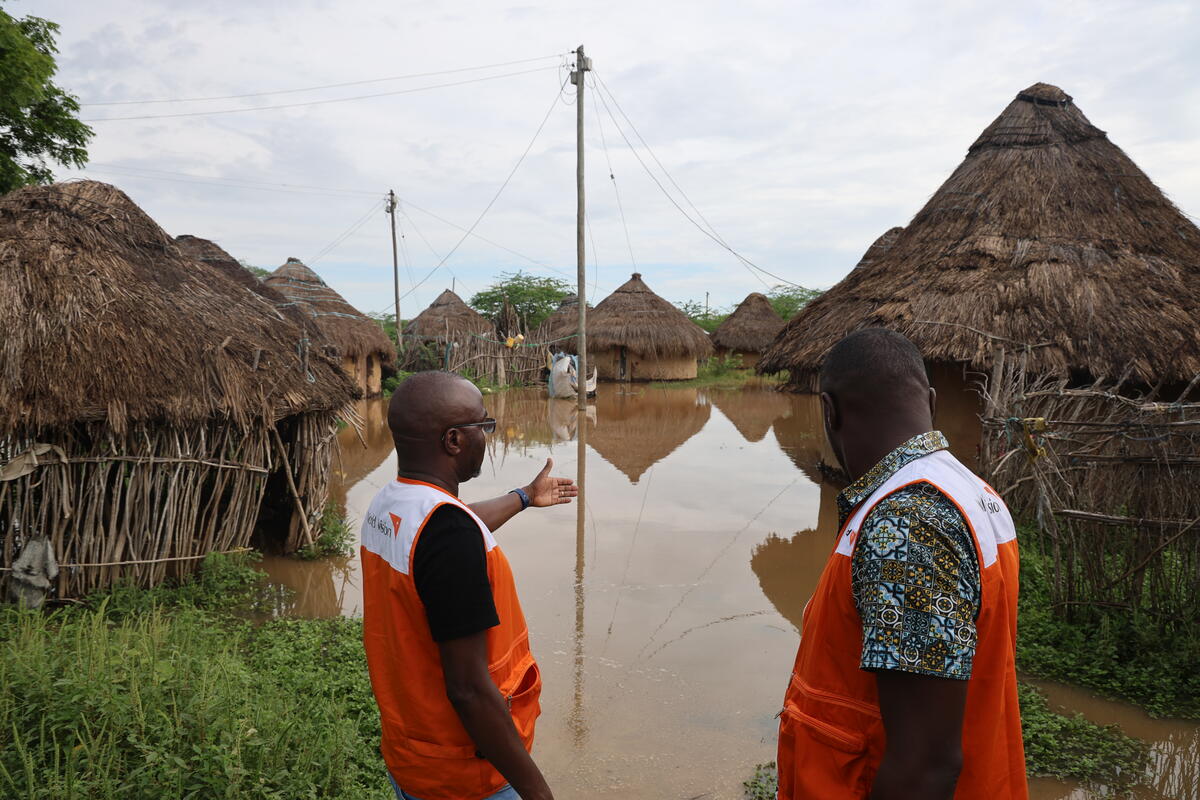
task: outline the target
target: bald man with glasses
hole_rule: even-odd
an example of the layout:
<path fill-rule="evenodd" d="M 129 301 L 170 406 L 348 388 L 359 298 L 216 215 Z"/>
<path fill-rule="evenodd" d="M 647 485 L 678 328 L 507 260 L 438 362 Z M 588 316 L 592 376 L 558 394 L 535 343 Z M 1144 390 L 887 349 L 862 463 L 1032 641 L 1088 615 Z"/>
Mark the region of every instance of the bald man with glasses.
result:
<path fill-rule="evenodd" d="M 529 485 L 496 498 L 468 505 L 458 498 L 459 484 L 479 475 L 486 449 L 486 437 L 497 425 L 484 409 L 481 393 L 471 382 L 449 372 L 425 372 L 412 375 L 398 386 L 389 404 L 388 421 L 397 451 L 398 478 L 378 492 L 363 520 L 361 549 L 364 599 L 364 645 L 382 726 L 382 752 L 397 797 L 403 800 L 509 800 L 548 800 L 553 795 L 530 755 L 542 679 L 529 647 L 528 632 L 507 560 L 492 533 L 523 509 L 571 502 L 579 492 L 570 479 L 550 477 L 551 459 Z"/>

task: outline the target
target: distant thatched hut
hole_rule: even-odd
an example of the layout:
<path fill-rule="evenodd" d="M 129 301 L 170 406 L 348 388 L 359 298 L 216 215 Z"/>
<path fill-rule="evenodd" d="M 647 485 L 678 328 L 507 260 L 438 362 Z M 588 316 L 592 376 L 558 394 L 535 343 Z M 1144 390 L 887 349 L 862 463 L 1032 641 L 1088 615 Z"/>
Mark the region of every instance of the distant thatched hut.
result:
<path fill-rule="evenodd" d="M 595 365 L 601 380 L 635 381 L 691 379 L 696 377 L 698 361 L 712 354 L 712 345 L 706 332 L 673 305 L 650 290 L 639 273 L 634 273 L 631 279 L 598 304 L 588 318 L 587 329 L 589 370 Z"/>
<path fill-rule="evenodd" d="M 724 357 L 731 356 L 739 358 L 743 367 L 750 368 L 755 366 L 763 352 L 770 346 L 785 323 L 776 312 L 765 295 L 755 292 L 748 295 L 731 315 L 722 322 L 712 333 L 710 338 L 718 356 Z"/>
<path fill-rule="evenodd" d="M 493 323 L 470 307 L 453 291 L 446 289 L 424 310 L 405 327 L 404 334 L 426 341 L 436 341 L 444 344 L 455 342 L 462 344 L 465 337 L 473 335 L 494 338 L 496 329 Z"/>
<path fill-rule="evenodd" d="M 50 549 L 60 568 L 53 585 L 60 596 L 76 596 L 126 578 L 147 585 L 194 568 L 206 553 L 247 546 L 274 485 L 281 488 L 284 509 L 303 508 L 294 520 L 301 530 L 319 515 L 327 497 L 331 448 L 338 416 L 355 392 L 332 360 L 304 350 L 302 329 L 281 316 L 259 294 L 181 253 L 171 238 L 121 191 L 102 183 L 85 181 L 16 190 L 0 199 L 0 318 L 6 322 L 0 342 L 0 582 L 10 581 L 14 561 L 31 542 Z M 285 539 L 288 519 L 264 534 Z"/>
<path fill-rule="evenodd" d="M 538 326 L 529 339 L 552 352 L 561 352 L 574 355 L 578 353 L 577 335 L 578 327 L 578 297 L 574 294 L 568 294 L 561 300 L 557 309 Z M 590 304 L 587 312 L 592 313 Z"/>
<path fill-rule="evenodd" d="M 310 314 L 325 338 L 336 347 L 342 360 L 342 368 L 369 397 L 381 393 L 382 368 L 393 364 L 397 354 L 394 345 L 377 322 L 362 314 L 331 288 L 313 271 L 298 259 L 289 257 L 286 262 L 265 279 L 264 283 Z"/>
<path fill-rule="evenodd" d="M 875 247 L 843 281 L 799 311 L 760 361 L 759 371 L 789 370 L 795 387 L 813 390 L 823 354 L 848 331 L 870 326 L 889 326 L 912 339 L 932 363 L 988 370 L 998 347 L 1021 351 L 1032 373 L 1076 379 L 1128 377 L 1143 384 L 1184 383 L 1200 370 L 1200 231 L 1117 146 L 1087 120 L 1061 88 L 1039 83 L 1020 93 L 971 146 L 964 161 L 903 230 Z"/>

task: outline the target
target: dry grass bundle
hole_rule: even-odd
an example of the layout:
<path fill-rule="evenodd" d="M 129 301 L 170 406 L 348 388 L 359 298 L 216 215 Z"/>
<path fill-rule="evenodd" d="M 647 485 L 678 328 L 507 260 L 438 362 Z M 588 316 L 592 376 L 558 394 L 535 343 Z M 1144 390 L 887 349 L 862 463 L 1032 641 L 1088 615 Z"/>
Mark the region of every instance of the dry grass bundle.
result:
<path fill-rule="evenodd" d="M 902 332 L 915 342 L 930 362 L 959 362 L 987 371 L 996 341 L 1037 344 L 1029 357 L 1029 369 L 1036 375 L 1117 379 L 1129 367 L 1131 380 L 1151 386 L 1161 379 L 1186 382 L 1200 367 L 1200 231 L 1102 131 L 1093 126 L 1060 88 L 1038 83 L 1019 94 L 971 146 L 964 161 L 903 230 L 887 233 L 844 280 L 802 309 L 765 354 L 759 371 L 790 370 L 794 386 L 812 390 L 823 354 L 847 332 L 869 326 L 884 326 Z M 979 334 L 990 330 L 999 340 Z"/>
<path fill-rule="evenodd" d="M 308 347 L 304 330 L 284 317 L 266 296 L 181 253 L 171 238 L 123 193 L 107 184 L 86 181 L 17 190 L 0 199 L 0 318 L 8 321 L 0 346 L 0 577 L 7 579 L 13 560 L 31 538 L 47 537 L 61 566 L 56 588 L 61 597 L 101 588 L 121 576 L 147 584 L 192 568 L 208 552 L 246 546 L 254 529 L 269 481 L 277 478 L 296 488 L 300 527 L 324 505 L 329 453 L 321 447 L 354 390 L 333 361 Z M 276 426 L 294 429 L 283 442 Z"/>
<path fill-rule="evenodd" d="M 679 309 L 650 290 L 638 273 L 633 273 L 631 279 L 598 304 L 588 317 L 587 332 L 589 351 L 625 347 L 634 352 L 649 358 L 677 357 L 704 358 L 712 354 L 712 345 L 706 332 L 692 321 Z"/>
<path fill-rule="evenodd" d="M 711 335 L 712 344 L 718 349 L 744 353 L 760 353 L 770 346 L 785 323 L 776 312 L 765 295 L 756 292 L 750 294 L 738 305 L 737 309 L 716 328 Z"/>
<path fill-rule="evenodd" d="M 1062 614 L 1085 619 L 1088 607 L 1117 607 L 1156 620 L 1160 625 L 1191 624 L 1200 616 L 1200 402 L 1156 402 L 1153 393 L 1135 398 L 1123 393 L 1123 382 L 1098 382 L 1085 389 L 1068 389 L 1065 381 L 1030 376 L 1028 351 L 1015 355 L 997 354 L 988 392 L 982 459 L 984 469 L 1015 511 L 1037 518 L 1040 536 L 1037 544 L 1053 557 L 1052 594 Z M 1188 388 L 1200 385 L 1199 373 Z"/>
<path fill-rule="evenodd" d="M 326 338 L 336 347 L 343 358 L 352 359 L 374 356 L 386 365 L 395 362 L 396 352 L 394 345 L 377 322 L 362 314 L 331 288 L 313 271 L 296 258 L 290 258 L 264 280 L 265 284 L 311 315 Z"/>

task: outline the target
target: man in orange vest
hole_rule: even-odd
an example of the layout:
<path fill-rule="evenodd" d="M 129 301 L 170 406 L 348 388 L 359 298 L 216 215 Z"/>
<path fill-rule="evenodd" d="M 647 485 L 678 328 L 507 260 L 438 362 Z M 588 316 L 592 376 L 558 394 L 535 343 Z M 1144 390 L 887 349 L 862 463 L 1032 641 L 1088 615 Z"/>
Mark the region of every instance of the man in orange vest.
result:
<path fill-rule="evenodd" d="M 497 498 L 468 505 L 458 498 L 459 483 L 478 476 L 486 450 L 485 434 L 495 430 L 496 421 L 488 417 L 478 388 L 451 372 L 426 372 L 413 375 L 398 386 L 390 402 L 388 420 L 398 455 L 398 478 L 378 492 L 364 517 L 361 536 L 364 606 L 364 645 L 382 727 L 381 750 L 398 798 L 412 800 L 552 799 L 551 791 L 530 755 L 542 679 L 530 650 L 527 630 L 508 563 L 492 533 L 524 508 L 569 503 L 579 492 L 570 479 L 550 477 L 551 459 L 530 485 Z"/>
<path fill-rule="evenodd" d="M 828 442 L 852 483 L 837 496 L 842 526 L 834 549 L 804 613 L 799 647 L 780 720 L 777 766 L 780 800 L 872 798 L 1025 800 L 1028 796 L 1014 664 L 1018 584 L 1018 554 L 1013 521 L 998 494 L 949 454 L 944 436 L 933 429 L 935 399 L 918 348 L 898 333 L 875 327 L 850 334 L 827 352 L 820 375 L 821 400 Z"/>

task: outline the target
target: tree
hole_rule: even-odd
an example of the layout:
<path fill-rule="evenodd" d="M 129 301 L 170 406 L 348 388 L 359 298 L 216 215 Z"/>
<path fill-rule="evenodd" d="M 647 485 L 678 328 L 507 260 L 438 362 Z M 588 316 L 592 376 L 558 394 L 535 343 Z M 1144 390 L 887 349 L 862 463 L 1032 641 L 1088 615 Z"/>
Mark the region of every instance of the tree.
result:
<path fill-rule="evenodd" d="M 786 285 L 780 284 L 771 289 L 768 293 L 767 297 L 777 314 L 786 321 L 791 319 L 795 314 L 809 302 L 822 294 L 821 290 L 810 289 L 794 285 Z"/>
<path fill-rule="evenodd" d="M 59 25 L 31 15 L 17 20 L 0 9 L 0 194 L 25 185 L 50 183 L 54 176 L 46 160 L 81 168 L 87 161 L 86 145 L 93 135 L 93 130 L 76 117 L 80 107 L 77 99 L 50 81 L 57 71 L 55 56 L 58 52 L 55 41 Z"/>
<path fill-rule="evenodd" d="M 477 293 L 470 299 L 469 305 L 484 316 L 494 320 L 498 318 L 503 308 L 505 300 L 514 308 L 528 330 L 532 330 L 554 312 L 565 297 L 572 293 L 570 285 L 566 282 L 555 278 L 537 277 L 517 271 L 516 273 L 501 273 L 501 279 L 485 290 Z"/>
<path fill-rule="evenodd" d="M 238 258 L 237 260 L 240 266 L 241 266 L 260 280 L 263 280 L 272 274 L 270 270 L 249 264 L 246 260 Z"/>
<path fill-rule="evenodd" d="M 711 333 L 729 316 L 729 312 L 716 309 L 706 309 L 704 305 L 696 301 L 688 300 L 674 304 L 691 320 L 707 332 Z"/>

